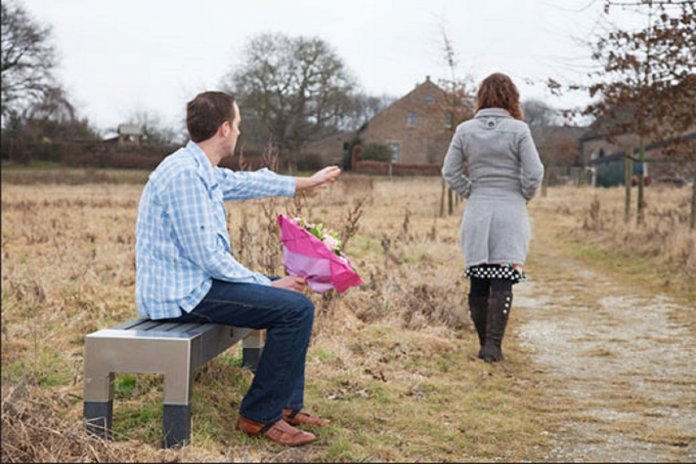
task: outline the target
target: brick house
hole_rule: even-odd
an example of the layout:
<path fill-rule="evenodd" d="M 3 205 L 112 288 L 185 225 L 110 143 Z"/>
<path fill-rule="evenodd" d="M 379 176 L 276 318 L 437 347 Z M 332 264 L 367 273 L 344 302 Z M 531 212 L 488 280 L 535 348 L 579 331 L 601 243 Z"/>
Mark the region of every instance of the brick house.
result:
<path fill-rule="evenodd" d="M 446 109 L 446 92 L 430 80 L 428 75 L 423 83 L 417 84 L 413 90 L 384 109 L 356 131 L 338 133 L 317 141 L 306 143 L 302 148 L 302 159 L 327 165 L 328 164 L 340 164 L 347 154 L 345 149 L 358 137 L 363 147 L 369 144 L 385 145 L 391 149 L 395 172 L 412 174 L 427 173 L 438 173 L 453 133 L 451 118 Z M 352 163 L 361 162 L 362 170 L 354 165 L 353 169 L 378 174 L 386 174 L 388 170 L 388 163 L 375 161 L 358 161 L 359 157 Z"/>
<path fill-rule="evenodd" d="M 376 115 L 357 132 L 364 145 L 372 143 L 386 145 L 392 149 L 392 162 L 396 164 L 428 164 L 441 165 L 452 136 L 452 122 L 446 110 L 446 92 L 431 81 L 428 75 L 425 81 L 419 84 L 410 92 Z"/>

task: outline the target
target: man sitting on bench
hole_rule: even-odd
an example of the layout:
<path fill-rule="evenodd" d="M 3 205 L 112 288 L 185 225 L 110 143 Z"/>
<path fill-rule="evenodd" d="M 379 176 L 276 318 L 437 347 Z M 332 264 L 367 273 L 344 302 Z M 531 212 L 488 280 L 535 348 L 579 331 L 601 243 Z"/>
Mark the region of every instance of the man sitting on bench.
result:
<path fill-rule="evenodd" d="M 209 91 L 200 94 L 187 104 L 187 126 L 191 141 L 184 147 L 165 158 L 149 177 L 140 201 L 136 227 L 136 296 L 139 315 L 155 320 L 168 319 L 179 322 L 204 322 L 267 330 L 267 339 L 252 383 L 241 404 L 237 428 L 250 435 L 262 436 L 284 445 L 302 445 L 316 440 L 316 435 L 297 429 L 296 425 L 325 425 L 329 421 L 303 412 L 305 361 L 313 323 L 314 305 L 303 293 L 306 284 L 303 278 L 288 276 L 272 281 L 264 275 L 245 268 L 232 257 L 224 201 L 293 195 L 298 191 L 327 186 L 341 173 L 337 166 L 329 166 L 308 177 L 281 176 L 265 169 L 253 172 L 235 172 L 217 165 L 223 157 L 232 156 L 239 136 L 240 112 L 233 96 L 220 92 Z"/>

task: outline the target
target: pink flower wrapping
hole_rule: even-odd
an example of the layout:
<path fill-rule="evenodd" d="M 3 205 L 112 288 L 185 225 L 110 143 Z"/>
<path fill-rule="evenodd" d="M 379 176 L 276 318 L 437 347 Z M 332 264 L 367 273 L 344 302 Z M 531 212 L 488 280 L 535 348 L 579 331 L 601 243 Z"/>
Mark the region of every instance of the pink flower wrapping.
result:
<path fill-rule="evenodd" d="M 337 255 L 323 242 L 289 218 L 283 215 L 278 215 L 278 222 L 280 229 L 280 239 L 283 244 L 283 258 L 285 267 L 289 275 L 305 277 L 310 288 L 317 293 L 322 293 L 334 288 L 341 294 L 349 288 L 363 283 L 362 279 L 352 268 L 348 259 Z"/>

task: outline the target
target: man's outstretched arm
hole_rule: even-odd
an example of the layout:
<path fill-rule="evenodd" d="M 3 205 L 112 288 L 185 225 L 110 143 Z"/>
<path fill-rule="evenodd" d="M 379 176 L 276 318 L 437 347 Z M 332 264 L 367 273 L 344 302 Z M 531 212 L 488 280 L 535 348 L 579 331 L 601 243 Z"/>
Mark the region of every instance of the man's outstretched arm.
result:
<path fill-rule="evenodd" d="M 270 197 L 277 196 L 286 196 L 290 197 L 294 195 L 296 190 L 296 182 L 294 177 L 290 176 L 280 175 L 265 168 L 255 171 L 235 171 L 225 168 L 218 168 L 218 172 L 221 174 L 219 179 L 224 201 L 237 201 Z"/>
<path fill-rule="evenodd" d="M 296 177 L 296 191 L 301 191 L 316 188 L 325 188 L 336 180 L 341 171 L 337 166 L 328 166 L 318 171 L 310 177 Z"/>
<path fill-rule="evenodd" d="M 281 175 L 266 169 L 251 172 L 243 171 L 234 171 L 224 168 L 220 168 L 222 175 L 221 183 L 224 201 L 235 201 L 276 196 L 293 196 L 296 192 L 319 188 L 324 188 L 331 184 L 342 171 L 336 166 L 328 166 L 307 177 L 296 177 Z"/>

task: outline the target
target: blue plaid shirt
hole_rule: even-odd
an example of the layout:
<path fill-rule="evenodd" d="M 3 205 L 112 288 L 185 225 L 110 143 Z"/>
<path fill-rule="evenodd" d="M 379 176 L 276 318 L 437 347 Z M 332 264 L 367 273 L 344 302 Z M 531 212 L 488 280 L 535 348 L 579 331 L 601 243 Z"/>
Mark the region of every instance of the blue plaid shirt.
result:
<path fill-rule="evenodd" d="M 155 319 L 172 318 L 181 316 L 181 310 L 189 312 L 197 306 L 211 288 L 212 280 L 270 285 L 270 280 L 262 274 L 248 270 L 232 257 L 224 201 L 260 198 L 271 196 L 293 196 L 295 192 L 295 178 L 282 176 L 265 169 L 254 172 L 237 172 L 213 166 L 197 143 L 189 142 L 186 146 L 167 157 L 150 175 L 141 197 L 136 226 L 136 297 L 139 316 Z"/>

